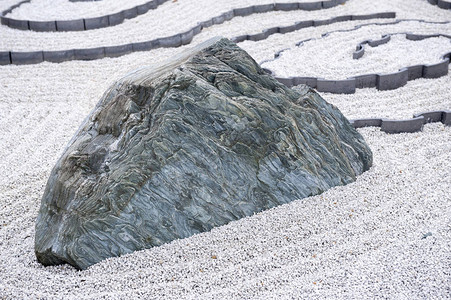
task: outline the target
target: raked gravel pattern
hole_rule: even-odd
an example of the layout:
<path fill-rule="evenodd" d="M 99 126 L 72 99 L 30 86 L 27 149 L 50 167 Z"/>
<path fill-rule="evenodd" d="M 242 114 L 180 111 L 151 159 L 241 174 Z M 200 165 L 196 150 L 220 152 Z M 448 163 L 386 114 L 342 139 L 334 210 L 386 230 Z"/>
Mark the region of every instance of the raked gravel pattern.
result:
<path fill-rule="evenodd" d="M 36 65 L 0 66 L 0 210 L 0 299 L 126 299 L 133 298 L 154 299 L 383 299 L 445 299 L 451 296 L 451 168 L 451 128 L 440 123 L 428 124 L 418 133 L 389 135 L 376 128 L 359 129 L 372 149 L 374 156 L 374 166 L 350 185 L 334 188 L 318 196 L 295 201 L 192 237 L 122 257 L 106 260 L 82 272 L 65 265 L 46 268 L 37 263 L 34 254 L 34 225 L 42 194 L 51 169 L 79 125 L 111 83 L 133 69 L 168 58 L 184 48 L 167 48 L 93 61 L 73 61 L 59 64 L 43 63 Z M 383 117 L 390 118 L 409 118 L 416 112 L 451 109 L 451 74 L 437 79 L 421 79 L 408 82 L 404 87 L 391 91 L 361 89 L 350 95 L 321 94 L 324 98 L 337 106 L 349 118 Z M 365 14 L 374 11 L 396 11 L 401 19 L 406 16 L 433 21 L 451 19 L 450 13 L 420 0 L 380 0 L 377 6 L 366 0 L 350 0 L 342 9 L 350 5 L 357 14 Z M 275 51 L 294 46 L 297 41 L 337 29 L 351 28 L 365 21 L 354 21 L 307 29 L 284 35 L 278 34 L 259 42 L 244 42 L 239 44 L 260 61 L 271 58 Z M 194 39 L 195 43 L 224 32 L 244 32 L 282 25 L 266 17 L 256 15 L 209 28 Z M 60 47 L 69 48 L 74 42 L 69 35 L 59 41 L 59 33 L 46 33 L 45 38 L 37 33 L 27 34 L 1 26 L 0 33 L 2 45 L 28 44 L 39 45 L 41 38 L 58 41 Z M 337 51 L 329 51 L 330 43 L 317 50 L 340 60 Z M 363 33 L 356 37 L 357 42 L 380 36 L 378 31 L 373 34 Z M 382 60 L 374 67 L 380 71 L 387 67 L 387 61 Z M 216 1 L 205 8 L 213 10 L 224 1 Z M 302 65 L 310 62 L 296 58 L 292 64 Z M 305 15 L 305 19 L 319 19 L 313 12 Z M 356 46 L 353 39 L 345 44 L 350 50 Z M 123 30 L 120 24 L 110 34 L 118 34 Z M 358 63 L 364 65 L 367 52 Z M 322 65 L 315 56 L 308 59 Z M 431 45 L 425 42 L 418 51 Z M 164 30 L 155 34 L 170 35 Z M 389 43 L 406 46 L 395 40 Z M 299 19 L 284 20 L 289 24 Z M 16 34 L 4 35 L 8 30 Z M 428 30 L 426 25 L 417 29 Z"/>

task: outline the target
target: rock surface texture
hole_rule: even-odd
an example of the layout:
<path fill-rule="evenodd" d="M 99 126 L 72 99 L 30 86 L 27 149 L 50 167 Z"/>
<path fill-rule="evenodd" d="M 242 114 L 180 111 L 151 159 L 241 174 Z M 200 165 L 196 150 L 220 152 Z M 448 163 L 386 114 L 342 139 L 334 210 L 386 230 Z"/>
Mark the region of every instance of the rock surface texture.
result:
<path fill-rule="evenodd" d="M 337 109 L 323 100 L 315 91 L 306 87 L 300 92 L 289 89 L 264 72 L 249 55 L 227 39 L 215 38 L 196 47 L 163 64 L 138 70 L 128 75 L 111 86 L 72 139 L 51 173 L 42 201 L 36 225 L 35 250 L 38 260 L 45 265 L 68 263 L 82 270 L 104 259 L 159 245 L 205 231 L 263 210 L 301 198 L 320 193 L 334 186 L 348 184 L 372 165 L 372 153 L 360 135 Z"/>

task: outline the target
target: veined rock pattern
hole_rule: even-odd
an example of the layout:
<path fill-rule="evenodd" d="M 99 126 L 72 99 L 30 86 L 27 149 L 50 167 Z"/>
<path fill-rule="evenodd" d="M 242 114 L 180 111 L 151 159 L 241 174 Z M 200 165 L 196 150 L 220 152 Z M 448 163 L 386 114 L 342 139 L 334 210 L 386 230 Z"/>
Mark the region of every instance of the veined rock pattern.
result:
<path fill-rule="evenodd" d="M 84 269 L 104 259 L 159 245 L 205 231 L 263 210 L 301 198 L 318 194 L 332 187 L 352 182 L 372 165 L 372 153 L 361 136 L 338 109 L 324 101 L 316 92 L 307 87 L 297 91 L 288 88 L 264 72 L 246 52 L 227 39 L 215 38 L 184 52 L 166 63 L 141 69 L 129 74 L 110 87 L 71 141 L 51 173 L 42 200 L 36 226 L 35 250 L 38 260 L 45 265 L 68 263 L 80 269 Z"/>

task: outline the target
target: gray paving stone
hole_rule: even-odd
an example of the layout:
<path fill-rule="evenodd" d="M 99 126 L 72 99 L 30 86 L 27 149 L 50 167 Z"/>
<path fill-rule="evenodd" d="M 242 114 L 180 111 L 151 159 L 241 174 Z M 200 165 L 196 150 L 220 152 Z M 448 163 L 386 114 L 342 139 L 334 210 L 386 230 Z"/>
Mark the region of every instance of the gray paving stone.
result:
<path fill-rule="evenodd" d="M 391 90 L 396 89 L 406 84 L 408 79 L 408 68 L 404 68 L 400 70 L 400 71 L 392 73 L 386 74 L 378 74 L 377 87 L 380 90 Z"/>
<path fill-rule="evenodd" d="M 101 17 L 100 17 L 84 19 L 85 25 L 85 29 L 88 30 L 101 28 L 108 27 L 108 16 L 103 16 Z"/>
<path fill-rule="evenodd" d="M 393 134 L 398 133 L 408 133 L 417 132 L 422 130 L 424 121 L 424 117 L 420 115 L 420 117 L 407 120 L 393 120 L 383 119 L 382 121 L 381 130 L 387 133 Z"/>
<path fill-rule="evenodd" d="M 423 71 L 423 77 L 426 78 L 436 78 L 447 75 L 448 73 L 449 62 L 449 58 L 447 58 L 441 62 L 436 64 L 426 65 L 424 66 Z"/>
<path fill-rule="evenodd" d="M 108 15 L 108 22 L 109 26 L 114 26 L 123 23 L 125 17 L 123 12 L 119 12 L 114 14 Z"/>
<path fill-rule="evenodd" d="M 73 50 L 62 50 L 60 51 L 44 51 L 43 53 L 43 57 L 44 61 L 58 63 L 66 61 L 74 60 L 75 58 L 75 51 Z"/>
<path fill-rule="evenodd" d="M 328 92 L 340 94 L 350 94 L 355 93 L 355 87 L 356 89 L 355 81 L 352 77 L 351 79 L 339 80 L 332 80 L 318 79 L 317 82 L 317 90 L 321 92 Z"/>
<path fill-rule="evenodd" d="M 42 32 L 49 31 L 55 31 L 57 30 L 56 25 L 56 21 L 47 21 L 43 22 L 33 21 L 29 21 L 29 24 L 30 30 Z"/>
<path fill-rule="evenodd" d="M 78 60 L 91 60 L 100 59 L 105 57 L 105 52 L 104 47 L 97 47 L 99 48 L 79 49 L 74 49 L 75 55 L 75 59 Z"/>
<path fill-rule="evenodd" d="M 376 74 L 368 74 L 364 75 L 354 76 L 355 82 L 356 89 L 357 88 L 373 88 L 377 86 L 377 79 L 378 75 Z"/>
<path fill-rule="evenodd" d="M 56 27 L 57 31 L 81 31 L 85 30 L 84 20 L 82 19 L 77 19 L 79 20 L 61 21 L 56 21 Z"/>
<path fill-rule="evenodd" d="M 104 52 L 105 50 L 105 57 L 117 57 L 128 54 L 133 52 L 133 44 L 124 44 L 126 45 L 112 46 L 105 47 Z"/>
<path fill-rule="evenodd" d="M 25 64 L 35 64 L 43 62 L 43 52 L 41 51 L 38 51 L 34 52 L 11 52 L 11 63 L 14 64 L 20 65 Z"/>
<path fill-rule="evenodd" d="M 10 52 L 6 52 L 2 51 L 4 52 L 0 52 L 0 65 L 7 65 L 11 64 L 11 59 Z"/>
<path fill-rule="evenodd" d="M 381 127 L 382 121 L 382 119 L 374 118 L 372 119 L 364 119 L 350 120 L 350 121 L 354 128 L 373 127 Z"/>

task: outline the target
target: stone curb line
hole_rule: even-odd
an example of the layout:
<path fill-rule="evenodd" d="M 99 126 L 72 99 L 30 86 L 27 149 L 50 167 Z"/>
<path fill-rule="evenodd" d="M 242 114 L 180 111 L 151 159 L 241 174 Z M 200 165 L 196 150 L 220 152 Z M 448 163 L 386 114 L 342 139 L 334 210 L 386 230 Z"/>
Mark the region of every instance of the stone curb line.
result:
<path fill-rule="evenodd" d="M 296 31 L 305 28 L 312 27 L 316 27 L 341 22 L 356 20 L 382 19 L 389 18 L 396 18 L 396 12 L 385 12 L 383 13 L 377 13 L 366 15 L 351 15 L 339 16 L 324 20 L 309 20 L 305 21 L 297 22 L 293 25 L 286 26 L 282 27 L 275 27 L 263 30 L 263 32 L 252 35 L 243 35 L 232 38 L 232 42 L 233 41 L 237 43 L 242 42 L 246 40 L 254 41 L 258 41 L 263 40 L 269 37 L 270 35 L 278 33 L 284 34 L 290 32 Z"/>
<path fill-rule="evenodd" d="M 435 5 L 443 9 L 451 9 L 451 3 L 450 1 L 440 0 L 427 0 L 430 4 Z"/>
<path fill-rule="evenodd" d="M 97 17 L 72 20 L 40 21 L 24 20 L 20 20 L 4 17 L 14 9 L 25 3 L 31 2 L 31 0 L 26 0 L 17 4 L 2 12 L 0 16 L 1 24 L 15 29 L 24 30 L 29 30 L 43 32 L 66 31 L 80 31 L 103 28 L 120 24 L 126 19 L 131 19 L 136 17 L 158 7 L 169 0 L 154 0 L 113 14 Z"/>
<path fill-rule="evenodd" d="M 169 0 L 154 0 L 138 6 L 109 15 L 85 19 L 54 21 L 42 21 L 18 20 L 4 17 L 14 9 L 25 3 L 32 1 L 26 0 L 17 4 L 2 12 L 0 16 L 1 24 L 13 28 L 22 30 L 43 31 L 79 31 L 103 28 L 120 24 L 126 19 L 131 19 L 139 15 L 147 13 L 150 9 L 155 9 Z M 325 1 L 313 2 L 274 3 L 263 5 L 257 5 L 241 8 L 234 9 L 226 12 L 203 23 L 207 24 L 212 23 L 208 27 L 214 24 L 220 24 L 237 16 L 247 16 L 256 13 L 262 13 L 272 11 L 283 11 L 304 10 L 309 11 L 330 8 L 343 4 L 349 0 L 323 0 Z"/>
<path fill-rule="evenodd" d="M 265 71 L 273 76 L 280 82 L 289 87 L 305 84 L 315 89 L 320 92 L 327 92 L 339 94 L 353 94 L 359 88 L 376 88 L 379 90 L 391 90 L 399 88 L 405 85 L 407 81 L 422 78 L 438 78 L 448 74 L 448 67 L 451 57 L 451 53 L 448 53 L 443 56 L 443 60 L 437 64 L 425 65 L 418 65 L 401 68 L 398 72 L 383 74 L 368 74 L 350 77 L 343 80 L 327 80 L 322 78 L 297 76 L 288 78 L 280 77 L 270 69 L 264 68 Z M 379 25 L 392 25 L 407 21 L 416 21 L 431 24 L 447 24 L 451 22 L 430 22 L 422 20 L 417 20 L 407 19 L 405 20 L 399 20 L 388 23 L 370 23 L 357 26 L 351 29 L 331 31 L 322 35 L 322 38 L 336 32 L 347 32 L 356 30 L 364 26 Z M 260 64 L 278 59 L 283 52 L 290 49 L 284 49 L 279 51 L 274 55 L 274 59 L 261 62 Z M 409 33 L 409 37 L 414 40 L 428 37 L 423 35 L 415 35 Z M 305 42 L 313 39 L 308 39 L 296 43 L 296 46 L 301 46 Z M 379 42 L 375 40 L 375 45 Z"/>
<path fill-rule="evenodd" d="M 353 54 L 353 59 L 359 59 L 364 56 L 365 50 L 365 44 L 367 44 L 372 47 L 376 47 L 380 45 L 388 43 L 391 39 L 391 36 L 401 34 L 405 34 L 407 40 L 411 40 L 416 41 L 425 39 L 429 38 L 440 37 L 445 37 L 451 40 L 451 35 L 439 34 L 425 35 L 421 34 L 405 33 L 393 33 L 389 34 L 383 35 L 381 39 L 375 40 L 366 40 L 362 42 L 357 45 L 356 50 Z M 447 54 L 442 57 L 442 59 L 446 59 Z"/>
<path fill-rule="evenodd" d="M 6 51 L 0 52 L 0 65 L 5 65 L 14 64 L 18 65 L 29 64 L 37 64 L 45 61 L 58 63 L 73 60 L 90 60 L 101 59 L 105 57 L 116 57 L 139 51 L 147 51 L 163 47 L 177 47 L 188 44 L 192 41 L 193 37 L 201 32 L 205 28 L 215 24 L 213 19 L 200 23 L 195 27 L 186 32 L 172 36 L 149 41 L 133 43 L 129 44 L 94 48 L 51 51 L 22 52 Z M 375 18 L 394 18 L 396 13 L 380 13 L 378 14 L 351 16 L 340 16 L 328 20 L 314 21 L 304 21 L 314 26 L 321 26 L 323 22 L 338 22 L 349 19 L 360 20 Z M 256 40 L 258 35 L 259 40 L 266 38 L 271 34 L 288 32 L 298 30 L 296 25 L 292 26 L 276 27 L 263 31 L 263 36 L 261 33 L 254 35 L 246 35 L 245 38 Z M 231 39 L 237 41 L 237 37 Z"/>
<path fill-rule="evenodd" d="M 440 122 L 447 126 L 451 126 L 451 111 L 448 110 L 444 111 L 438 111 L 426 112 L 414 115 L 412 119 L 402 120 L 394 120 L 377 118 L 371 119 L 358 119 L 350 120 L 351 125 L 355 128 L 369 127 L 371 126 L 380 127 L 382 131 L 392 134 L 397 133 L 409 133 L 421 131 L 423 127 L 423 125 L 427 123 Z"/>

